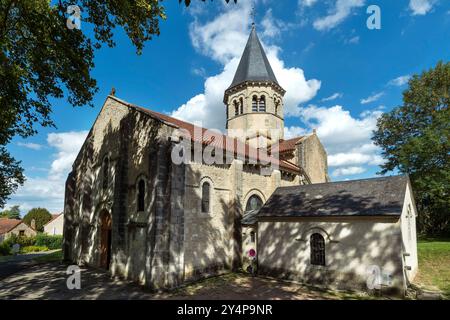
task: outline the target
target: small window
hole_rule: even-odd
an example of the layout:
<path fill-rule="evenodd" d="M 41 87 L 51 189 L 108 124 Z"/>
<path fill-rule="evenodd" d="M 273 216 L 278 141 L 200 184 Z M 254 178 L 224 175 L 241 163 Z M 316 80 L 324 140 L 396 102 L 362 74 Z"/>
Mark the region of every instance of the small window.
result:
<path fill-rule="evenodd" d="M 145 188 L 146 190 L 145 181 L 142 179 L 141 179 L 138 184 L 138 193 L 137 200 L 138 212 L 141 212 L 145 210 Z"/>
<path fill-rule="evenodd" d="M 19 236 L 22 237 L 26 236 L 25 235 L 25 231 L 24 230 L 20 230 L 19 232 Z"/>
<path fill-rule="evenodd" d="M 263 204 L 263 202 L 260 197 L 254 194 L 254 195 L 251 196 L 247 202 L 245 212 L 254 211 L 259 211 Z"/>
<path fill-rule="evenodd" d="M 201 209 L 202 213 L 209 213 L 210 211 L 210 183 L 208 182 L 204 182 L 202 186 L 202 196 Z"/>
<path fill-rule="evenodd" d="M 260 100 L 259 101 L 259 112 L 266 112 L 265 96 L 261 96 Z"/>
<path fill-rule="evenodd" d="M 241 114 L 245 113 L 243 111 L 243 98 L 242 97 L 239 99 L 240 103 L 240 114 Z"/>
<path fill-rule="evenodd" d="M 256 241 L 256 236 L 254 231 L 251 231 L 250 234 L 250 241 L 251 243 L 255 243 Z"/>
<path fill-rule="evenodd" d="M 278 111 L 280 102 L 277 100 L 274 101 L 275 105 L 275 114 L 278 115 Z"/>
<path fill-rule="evenodd" d="M 239 115 L 239 106 L 237 102 L 235 100 L 233 104 L 234 104 L 235 114 L 235 116 Z"/>
<path fill-rule="evenodd" d="M 108 188 L 109 180 L 109 158 L 107 157 L 105 157 L 103 161 L 103 179 L 102 184 L 103 190 L 106 190 Z"/>
<path fill-rule="evenodd" d="M 255 96 L 253 96 L 252 101 L 252 112 L 258 112 L 258 104 L 257 97 Z"/>
<path fill-rule="evenodd" d="M 312 265 L 316 265 L 325 266 L 325 241 L 322 235 L 318 233 L 315 233 L 311 235 L 310 240 L 310 255 L 311 263 Z"/>

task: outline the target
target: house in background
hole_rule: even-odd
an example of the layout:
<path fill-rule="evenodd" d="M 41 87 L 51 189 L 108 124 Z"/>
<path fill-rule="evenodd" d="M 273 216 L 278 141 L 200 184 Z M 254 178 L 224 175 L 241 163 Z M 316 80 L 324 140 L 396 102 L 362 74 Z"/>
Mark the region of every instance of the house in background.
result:
<path fill-rule="evenodd" d="M 283 187 L 278 188 L 259 211 L 257 217 L 258 272 L 262 274 L 343 289 L 365 290 L 370 289 L 403 292 L 414 278 L 418 270 L 416 235 L 416 220 L 417 214 L 410 182 L 406 175 L 359 180 Z"/>
<path fill-rule="evenodd" d="M 35 236 L 37 233 L 35 229 L 31 227 L 26 224 L 21 220 L 4 218 L 0 218 L 0 242 L 1 242 L 5 240 L 12 234 L 14 234 L 20 236 Z"/>
<path fill-rule="evenodd" d="M 44 225 L 44 233 L 48 234 L 49 235 L 62 235 L 63 233 L 64 221 L 64 217 L 63 213 L 59 213 L 61 214 L 54 214 L 52 215 L 52 219 L 48 223 Z"/>

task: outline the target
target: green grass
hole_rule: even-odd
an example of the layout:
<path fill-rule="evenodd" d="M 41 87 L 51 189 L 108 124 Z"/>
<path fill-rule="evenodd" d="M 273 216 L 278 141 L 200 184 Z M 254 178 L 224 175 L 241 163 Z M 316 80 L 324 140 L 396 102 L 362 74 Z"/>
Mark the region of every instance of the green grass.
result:
<path fill-rule="evenodd" d="M 57 251 L 53 252 L 33 259 L 33 261 L 41 263 L 52 262 L 57 262 L 62 261 L 63 257 L 62 249 Z"/>
<path fill-rule="evenodd" d="M 446 298 L 450 298 L 450 239 L 434 239 L 428 238 L 426 239 L 422 239 L 418 241 L 419 272 L 415 282 L 428 288 L 434 289 L 436 288 L 442 291 Z"/>

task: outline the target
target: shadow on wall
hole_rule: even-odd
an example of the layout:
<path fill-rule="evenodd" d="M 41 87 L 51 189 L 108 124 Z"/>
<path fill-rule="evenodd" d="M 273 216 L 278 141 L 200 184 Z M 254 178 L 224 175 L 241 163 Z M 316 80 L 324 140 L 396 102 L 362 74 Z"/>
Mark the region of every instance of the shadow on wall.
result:
<path fill-rule="evenodd" d="M 378 266 L 385 283 L 389 282 L 388 274 L 392 282 L 392 286 L 382 285 L 382 292 L 398 292 L 403 293 L 404 288 L 402 246 L 403 248 L 399 217 L 335 217 L 331 216 L 323 217 L 313 216 L 311 217 L 291 218 L 287 219 L 275 218 L 269 222 L 260 222 L 259 227 L 258 251 L 259 271 L 263 274 L 333 287 L 340 289 L 355 289 L 368 291 L 367 282 L 370 275 L 368 271 L 372 266 Z M 326 208 L 330 208 L 335 214 L 340 210 L 345 211 L 357 206 L 370 204 L 376 209 L 381 203 L 374 203 L 372 197 L 357 197 L 341 193 L 318 200 Z M 310 264 L 310 236 L 316 232 L 321 233 L 325 239 L 325 266 L 316 266 Z M 289 208 L 298 207 L 302 208 L 301 196 L 292 201 L 284 201 L 282 197 L 277 200 L 277 206 Z"/>
<path fill-rule="evenodd" d="M 232 208 L 235 204 L 229 192 L 219 191 L 217 184 L 214 193 L 219 195 L 210 214 L 201 213 L 201 193 L 190 187 L 185 187 L 185 181 L 200 181 L 203 175 L 197 170 L 185 170 L 185 165 L 174 165 L 170 159 L 171 143 L 168 138 L 174 129 L 131 108 L 116 125 L 110 120 L 102 129 L 98 121 L 92 129 L 75 162 L 66 184 L 65 206 L 64 257 L 81 265 L 101 267 L 101 230 L 99 214 L 107 210 L 112 216 L 112 250 L 111 273 L 152 287 L 154 283 L 175 286 L 186 280 L 198 278 L 231 269 L 233 249 L 239 255 L 240 215 L 234 217 Z M 142 213 L 137 211 L 137 180 L 143 176 L 146 182 L 145 209 Z M 233 235 L 239 235 L 237 242 L 233 241 Z M 216 170 L 225 170 L 225 167 L 217 166 Z M 105 158 L 109 166 L 105 170 Z M 184 203 L 185 191 L 188 197 Z"/>

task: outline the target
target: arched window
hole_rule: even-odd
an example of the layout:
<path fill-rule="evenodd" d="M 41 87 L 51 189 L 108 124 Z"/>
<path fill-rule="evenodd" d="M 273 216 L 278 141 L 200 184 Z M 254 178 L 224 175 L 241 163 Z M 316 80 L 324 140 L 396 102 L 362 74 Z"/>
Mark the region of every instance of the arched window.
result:
<path fill-rule="evenodd" d="M 278 115 L 278 111 L 280 103 L 280 101 L 276 99 L 274 100 L 275 108 L 275 114 Z"/>
<path fill-rule="evenodd" d="M 202 213 L 209 213 L 210 211 L 210 183 L 208 182 L 204 182 L 202 186 L 202 190 L 201 209 Z"/>
<path fill-rule="evenodd" d="M 255 243 L 256 241 L 256 235 L 254 231 L 251 231 L 250 234 L 250 241 L 251 243 Z"/>
<path fill-rule="evenodd" d="M 318 233 L 315 233 L 310 236 L 310 254 L 311 264 L 314 265 L 318 265 L 325 266 L 325 241 L 322 235 Z"/>
<path fill-rule="evenodd" d="M 262 207 L 263 203 L 263 202 L 260 197 L 256 195 L 252 195 L 248 200 L 247 202 L 245 211 L 247 212 L 252 211 L 257 211 Z"/>
<path fill-rule="evenodd" d="M 145 198 L 146 188 L 146 184 L 144 179 L 140 179 L 138 183 L 137 202 L 137 211 L 140 212 L 144 211 L 145 209 Z"/>
<path fill-rule="evenodd" d="M 265 96 L 261 96 L 260 100 L 259 101 L 259 112 L 266 112 Z"/>
<path fill-rule="evenodd" d="M 252 112 L 258 112 L 258 105 L 257 96 L 253 96 L 252 101 Z"/>
<path fill-rule="evenodd" d="M 240 100 L 240 114 L 241 114 L 245 113 L 243 111 L 243 98 L 242 97 L 238 100 Z"/>
<path fill-rule="evenodd" d="M 102 180 L 102 184 L 103 190 L 106 190 L 108 188 L 109 180 L 109 158 L 107 157 L 105 157 L 103 161 L 103 170 L 102 174 L 103 174 Z"/>
<path fill-rule="evenodd" d="M 233 103 L 235 111 L 235 116 L 239 115 L 239 106 L 237 101 L 233 101 Z"/>

